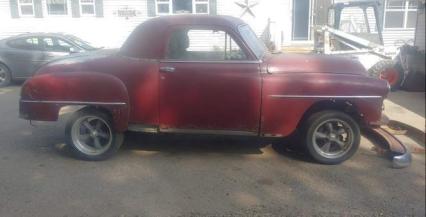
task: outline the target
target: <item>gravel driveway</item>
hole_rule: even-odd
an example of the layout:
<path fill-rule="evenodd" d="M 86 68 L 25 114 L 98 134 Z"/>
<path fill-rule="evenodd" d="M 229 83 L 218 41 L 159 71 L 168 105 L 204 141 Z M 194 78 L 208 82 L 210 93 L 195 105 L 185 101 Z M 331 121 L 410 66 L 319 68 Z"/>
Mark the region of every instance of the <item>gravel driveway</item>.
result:
<path fill-rule="evenodd" d="M 364 138 L 358 153 L 350 160 L 341 165 L 333 166 L 320 165 L 310 162 L 301 152 L 286 148 L 293 142 L 284 140 L 285 146 L 274 141 L 266 141 L 251 137 L 192 136 L 128 134 L 124 146 L 117 156 L 105 162 L 85 162 L 71 158 L 63 144 L 64 123 L 43 123 L 33 127 L 26 121 L 18 119 L 19 86 L 0 89 L 0 217 L 23 216 L 57 217 L 74 216 L 216 216 L 399 216 L 425 216 L 425 154 L 415 154 L 412 166 L 405 169 L 392 169 L 390 161 L 374 152 L 370 142 Z"/>

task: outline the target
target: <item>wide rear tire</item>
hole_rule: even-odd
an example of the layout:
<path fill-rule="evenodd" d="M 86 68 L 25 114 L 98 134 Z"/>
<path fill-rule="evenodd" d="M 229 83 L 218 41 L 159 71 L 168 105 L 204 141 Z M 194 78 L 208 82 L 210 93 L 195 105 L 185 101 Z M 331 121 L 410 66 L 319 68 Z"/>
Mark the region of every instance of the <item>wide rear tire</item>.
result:
<path fill-rule="evenodd" d="M 98 161 L 107 159 L 114 155 L 119 149 L 123 141 L 123 134 L 115 132 L 112 123 L 111 118 L 107 114 L 94 109 L 82 109 L 73 114 L 67 124 L 65 132 L 67 145 L 76 157 L 83 160 L 94 161 Z"/>
<path fill-rule="evenodd" d="M 308 118 L 303 127 L 304 136 L 303 140 L 306 148 L 312 158 L 317 162 L 324 164 L 339 164 L 347 160 L 355 154 L 359 147 L 361 135 L 360 134 L 360 129 L 358 123 L 348 115 L 342 112 L 330 110 L 315 113 Z"/>

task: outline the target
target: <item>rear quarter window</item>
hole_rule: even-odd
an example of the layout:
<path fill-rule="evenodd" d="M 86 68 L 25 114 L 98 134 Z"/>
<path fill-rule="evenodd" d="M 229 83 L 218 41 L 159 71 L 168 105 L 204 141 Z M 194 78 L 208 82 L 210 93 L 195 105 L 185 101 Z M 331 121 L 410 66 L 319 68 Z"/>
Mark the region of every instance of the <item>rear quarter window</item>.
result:
<path fill-rule="evenodd" d="M 9 44 L 7 45 L 13 48 L 25 50 L 37 50 L 39 46 L 39 42 L 38 38 L 34 37 L 30 37 L 26 38 L 22 38 L 14 39 L 10 41 L 6 44 Z"/>

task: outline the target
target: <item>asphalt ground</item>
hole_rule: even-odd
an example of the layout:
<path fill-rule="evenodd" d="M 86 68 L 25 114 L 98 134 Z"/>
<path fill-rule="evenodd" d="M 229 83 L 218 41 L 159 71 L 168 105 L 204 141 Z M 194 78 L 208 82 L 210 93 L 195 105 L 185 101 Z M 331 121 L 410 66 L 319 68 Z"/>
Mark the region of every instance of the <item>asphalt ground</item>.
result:
<path fill-rule="evenodd" d="M 425 216 L 425 153 L 414 154 L 412 166 L 404 169 L 392 169 L 389 159 L 373 150 L 372 143 L 363 137 L 360 149 L 354 157 L 341 165 L 329 166 L 314 163 L 302 152 L 291 147 L 297 146 L 292 140 L 276 141 L 267 141 L 253 137 L 233 137 L 215 136 L 127 134 L 123 147 L 114 158 L 101 162 L 86 162 L 72 158 L 64 145 L 64 123 L 67 115 L 61 116 L 61 121 L 52 123 L 36 123 L 35 127 L 18 118 L 19 85 L 0 89 L 0 217 L 10 217 L 115 216 L 120 217 L 131 216 L 308 216 Z"/>

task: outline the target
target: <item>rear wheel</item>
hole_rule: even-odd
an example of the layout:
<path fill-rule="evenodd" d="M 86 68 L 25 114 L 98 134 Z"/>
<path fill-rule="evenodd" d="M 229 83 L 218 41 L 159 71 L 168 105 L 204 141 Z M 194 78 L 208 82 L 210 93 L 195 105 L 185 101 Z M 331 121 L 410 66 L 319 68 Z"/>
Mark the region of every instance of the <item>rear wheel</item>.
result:
<path fill-rule="evenodd" d="M 106 114 L 93 109 L 85 109 L 78 111 L 72 116 L 67 125 L 65 135 L 66 133 L 66 140 L 72 151 L 79 159 L 94 161 L 104 160 L 112 156 L 120 147 L 123 141 L 123 135 L 114 131 L 110 116 Z"/>
<path fill-rule="evenodd" d="M 404 75 L 402 67 L 398 64 L 391 60 L 382 60 L 376 64 L 368 70 L 369 74 L 370 77 L 379 78 L 388 81 L 393 91 L 398 90 L 400 87 L 404 77 Z"/>
<path fill-rule="evenodd" d="M 338 164 L 343 162 L 353 156 L 359 147 L 360 139 L 360 129 L 357 122 L 348 115 L 344 113 L 330 110 L 331 111 L 323 111 L 311 115 L 305 123 L 304 128 L 305 137 L 304 140 L 305 145 L 309 153 L 313 159 L 320 163 L 327 164 Z"/>
<path fill-rule="evenodd" d="M 10 84 L 11 80 L 11 75 L 9 70 L 5 65 L 0 63 L 0 87 L 8 86 Z"/>

